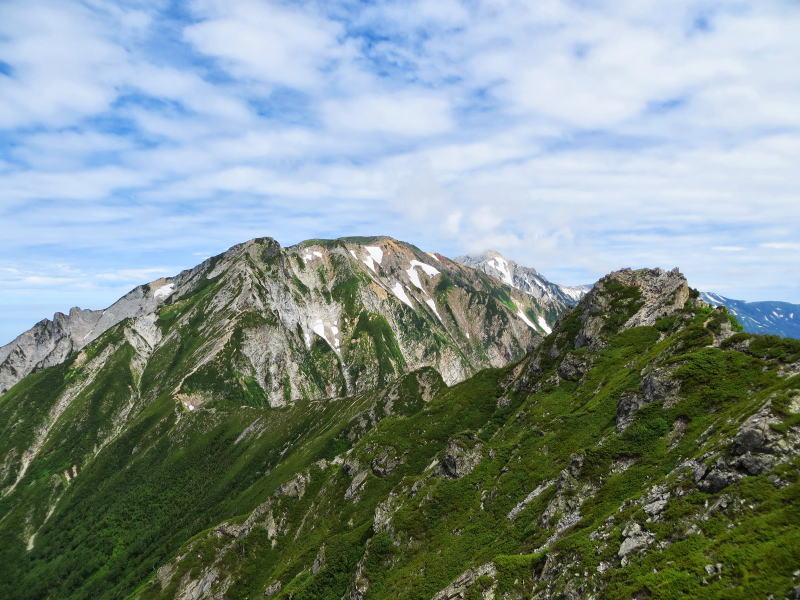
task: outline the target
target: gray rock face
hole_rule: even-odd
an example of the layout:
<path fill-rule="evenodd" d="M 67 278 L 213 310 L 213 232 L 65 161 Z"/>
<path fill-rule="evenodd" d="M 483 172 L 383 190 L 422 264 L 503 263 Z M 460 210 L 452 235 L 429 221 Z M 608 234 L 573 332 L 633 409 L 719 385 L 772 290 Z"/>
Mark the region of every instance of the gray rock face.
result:
<path fill-rule="evenodd" d="M 511 509 L 507 516 L 507 519 L 512 520 L 531 502 L 555 482 L 556 481 L 550 480 L 539 485 L 532 491 L 521 501 Z"/>
<path fill-rule="evenodd" d="M 315 574 L 322 570 L 327 565 L 324 543 L 320 549 L 316 556 L 312 565 L 311 570 L 312 574 Z"/>
<path fill-rule="evenodd" d="M 267 597 L 272 596 L 279 592 L 282 587 L 282 582 L 278 581 L 269 585 L 265 588 L 264 595 Z"/>
<path fill-rule="evenodd" d="M 655 485 L 650 489 L 646 496 L 642 499 L 640 503 L 644 512 L 649 516 L 648 521 L 658 520 L 661 513 L 663 513 L 669 501 L 671 495 L 666 485 Z"/>
<path fill-rule="evenodd" d="M 593 485 L 587 481 L 581 480 L 580 475 L 584 460 L 584 455 L 580 453 L 571 455 L 569 465 L 561 471 L 556 486 L 556 495 L 548 504 L 539 520 L 539 526 L 543 528 L 554 528 L 553 532 L 545 543 L 535 551 L 539 552 L 551 544 L 565 532 L 579 521 L 581 516 L 581 507 L 586 499 L 590 497 L 595 491 Z"/>
<path fill-rule="evenodd" d="M 371 461 L 370 466 L 373 474 L 379 477 L 385 477 L 392 473 L 399 463 L 400 462 L 400 458 L 396 456 L 393 448 L 387 448 L 382 451 Z"/>
<path fill-rule="evenodd" d="M 638 523 L 631 520 L 622 531 L 623 540 L 617 553 L 618 557 L 622 559 L 623 567 L 629 563 L 629 555 L 645 548 L 651 544 L 654 538 L 653 534 L 643 530 Z"/>
<path fill-rule="evenodd" d="M 173 294 L 176 284 L 186 277 L 187 271 L 173 279 L 160 279 L 135 288 L 105 310 L 86 310 L 75 307 L 70 310 L 68 315 L 56 313 L 52 320 L 44 319 L 0 349 L 0 395 L 6 391 L 26 375 L 36 369 L 53 366 L 62 362 L 73 352 L 80 350 L 96 339 L 111 327 L 126 319 L 151 314 Z"/>
<path fill-rule="evenodd" d="M 306 486 L 310 480 L 308 473 L 304 472 L 299 474 L 289 481 L 281 485 L 276 492 L 277 494 L 291 496 L 300 498 L 304 495 Z"/>
<path fill-rule="evenodd" d="M 361 491 L 365 483 L 370 472 L 368 469 L 357 470 L 359 465 L 356 463 L 351 464 L 345 463 L 343 470 L 347 475 L 352 477 L 351 482 L 344 494 L 344 500 L 350 500 L 357 501 Z"/>
<path fill-rule="evenodd" d="M 672 377 L 671 371 L 662 367 L 653 367 L 642 371 L 639 392 L 623 392 L 617 406 L 617 414 L 616 419 L 618 431 L 622 431 L 633 420 L 633 416 L 641 407 L 654 402 L 663 402 L 676 399 L 680 388 L 680 382 Z"/>
<path fill-rule="evenodd" d="M 574 353 L 568 353 L 563 359 L 558 368 L 558 374 L 562 379 L 571 380 L 578 380 L 590 370 L 593 363 L 591 357 Z"/>
<path fill-rule="evenodd" d="M 709 467 L 695 462 L 692 466 L 696 483 L 701 490 L 708 492 L 717 492 L 749 475 L 757 475 L 770 471 L 779 463 L 790 459 L 800 453 L 800 429 L 795 427 L 782 432 L 776 427 L 780 422 L 780 418 L 773 414 L 769 401 L 758 411 L 743 423 L 730 443 L 730 452 L 721 456 Z"/>

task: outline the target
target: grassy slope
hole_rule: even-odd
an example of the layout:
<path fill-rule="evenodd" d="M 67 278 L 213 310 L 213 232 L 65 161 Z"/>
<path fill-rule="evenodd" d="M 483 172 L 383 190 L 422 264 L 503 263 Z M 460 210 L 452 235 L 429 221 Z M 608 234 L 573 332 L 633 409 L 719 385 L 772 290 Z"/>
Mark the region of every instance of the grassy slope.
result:
<path fill-rule="evenodd" d="M 682 480 L 679 465 L 688 458 L 698 458 L 734 434 L 739 424 L 769 399 L 798 393 L 800 377 L 782 378 L 777 375 L 778 360 L 800 359 L 800 344 L 775 338 L 756 338 L 747 353 L 709 346 L 727 314 L 696 309 L 685 314 L 680 327 L 674 318 L 612 336 L 609 347 L 596 355 L 593 367 L 581 381 L 562 381 L 531 394 L 518 392 L 506 408 L 497 408 L 509 369 L 488 371 L 443 392 L 416 413 L 383 420 L 352 449 L 347 461 L 363 465 L 385 450 L 402 458 L 400 466 L 386 478 L 369 473 L 362 493 L 355 501 L 343 499 L 352 477 L 335 465 L 313 470 L 311 488 L 302 498 L 275 497 L 273 513 L 286 519 L 286 532 L 273 543 L 260 529 L 235 541 L 211 532 L 192 541 L 176 571 L 197 577 L 211 565 L 235 579 L 226 598 L 252 598 L 277 580 L 283 583 L 278 598 L 341 598 L 350 588 L 360 560 L 362 574 L 369 582 L 367 598 L 430 599 L 465 570 L 493 560 L 498 569 L 496 593 L 529 594 L 549 583 L 555 593 L 590 574 L 607 598 L 630 598 L 635 592 L 655 598 L 746 598 L 789 591 L 800 554 L 798 459 L 777 467 L 783 487 L 775 486 L 766 476 L 748 477 L 720 492 L 709 495 Z M 658 402 L 642 408 L 624 433 L 615 433 L 616 406 L 621 393 L 638 389 L 641 369 L 656 362 L 673 367 L 681 385 L 681 400 L 668 409 Z M 625 523 L 646 518 L 637 500 L 654 484 L 664 484 L 674 492 L 664 520 L 647 524 L 656 541 L 646 555 L 598 574 L 597 566 L 616 557 Z M 575 488 L 565 487 L 565 495 L 585 494 L 579 522 L 541 552 L 561 514 L 543 523 L 542 513 L 558 492 L 551 486 L 510 521 L 509 510 L 540 483 L 558 479 L 576 454 L 583 457 Z M 450 480 L 428 467 L 452 438 L 480 448 L 483 460 L 468 476 Z M 375 508 L 392 493 L 395 511 L 389 531 L 373 527 Z M 140 589 L 142 598 L 172 597 L 177 578 L 164 590 L 155 582 Z M 539 578 L 548 554 L 564 566 L 556 577 Z M 684 436 L 672 448 L 669 442 L 674 422 L 688 422 Z M 324 544 L 328 564 L 314 575 L 309 569 Z M 727 497 L 729 508 L 706 516 L 708 505 Z M 495 580 L 484 576 L 469 591 L 472 597 Z M 621 298 L 620 312 L 636 310 L 635 298 Z M 710 577 L 703 567 L 724 564 L 722 572 Z M 611 471 L 621 459 L 634 463 L 622 472 Z M 605 526 L 605 540 L 589 536 Z M 786 413 L 787 428 L 798 419 Z"/>

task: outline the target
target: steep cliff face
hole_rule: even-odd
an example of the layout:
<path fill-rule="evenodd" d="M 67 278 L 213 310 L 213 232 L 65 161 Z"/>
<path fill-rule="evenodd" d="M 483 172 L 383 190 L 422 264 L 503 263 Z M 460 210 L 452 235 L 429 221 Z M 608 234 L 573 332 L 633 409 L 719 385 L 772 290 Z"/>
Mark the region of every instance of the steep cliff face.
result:
<path fill-rule="evenodd" d="M 795 574 L 800 554 L 800 342 L 736 332 L 731 315 L 700 301 L 677 271 L 623 270 L 609 275 L 553 326 L 553 332 L 518 362 L 484 370 L 450 387 L 432 366 L 375 381 L 377 387 L 345 397 L 299 397 L 283 406 L 250 402 L 232 385 L 204 392 L 177 391 L 169 370 L 182 365 L 148 367 L 174 326 L 189 331 L 192 318 L 182 312 L 136 319 L 109 330 L 67 363 L 30 374 L 0 400 L 3 492 L 0 504 L 0 596 L 15 598 L 281 598 L 285 599 L 630 598 L 789 597 L 800 582 Z M 437 292 L 408 278 L 407 299 L 416 307 Z M 409 268 L 406 257 L 386 266 L 388 292 Z M 341 242 L 372 273 L 358 247 L 375 242 Z M 317 335 L 336 356 L 332 329 Z M 415 258 L 444 272 L 447 262 L 429 262 L 413 249 Z M 236 353 L 221 354 L 216 364 L 237 364 Z M 38 442 L 33 453 L 22 441 L 32 434 Z M 30 465 L 20 478 L 19 460 Z M 238 285 L 238 293 L 259 287 Z"/>
<path fill-rule="evenodd" d="M 167 280 L 157 280 L 145 286 L 139 286 L 127 294 L 108 309 L 97 311 L 73 307 L 68 314 L 56 313 L 52 320 L 44 319 L 0 349 L 0 395 L 35 369 L 61 364 L 71 353 L 81 350 L 108 329 L 125 319 L 152 313 L 166 298 Z M 160 295 L 156 295 L 157 290 L 162 290 Z"/>
<path fill-rule="evenodd" d="M 660 269 L 644 269 L 640 270 L 625 269 L 615 272 L 601 279 L 581 303 L 581 325 L 574 342 L 577 349 L 586 346 L 596 349 L 604 347 L 607 334 L 617 333 L 633 327 L 654 325 L 659 318 L 670 316 L 683 307 L 689 298 L 689 287 L 687 282 L 677 269 L 667 272 Z"/>

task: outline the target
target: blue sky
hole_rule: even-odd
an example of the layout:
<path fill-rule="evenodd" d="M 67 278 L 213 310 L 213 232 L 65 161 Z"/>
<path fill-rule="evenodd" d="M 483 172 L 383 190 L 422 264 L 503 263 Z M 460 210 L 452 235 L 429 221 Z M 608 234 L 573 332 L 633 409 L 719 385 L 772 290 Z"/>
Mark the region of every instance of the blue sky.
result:
<path fill-rule="evenodd" d="M 5 0 L 0 5 L 0 344 L 8 341 L 40 319 L 73 306 L 103 308 L 133 286 L 174 273 L 247 238 L 270 235 L 286 245 L 310 238 L 385 233 L 449 255 L 494 248 L 562 283 L 587 283 L 620 266 L 680 266 L 694 286 L 747 300 L 770 299 L 800 302 L 800 5 L 797 1 L 477 0 L 279 2 L 264 0 L 113 1 Z"/>

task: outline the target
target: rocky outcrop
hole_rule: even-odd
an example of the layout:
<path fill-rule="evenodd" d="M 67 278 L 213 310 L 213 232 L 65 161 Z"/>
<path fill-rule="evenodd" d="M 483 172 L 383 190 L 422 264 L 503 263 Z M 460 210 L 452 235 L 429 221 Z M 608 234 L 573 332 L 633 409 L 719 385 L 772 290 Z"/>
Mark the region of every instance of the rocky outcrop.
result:
<path fill-rule="evenodd" d="M 653 534 L 642 529 L 640 525 L 633 520 L 625 526 L 622 532 L 622 540 L 617 554 L 621 561 L 622 566 L 626 566 L 630 561 L 630 555 L 643 549 L 650 545 L 654 538 Z"/>
<path fill-rule="evenodd" d="M 566 380 L 571 380 L 576 381 L 583 377 L 591 368 L 593 364 L 593 358 L 585 354 L 579 354 L 575 352 L 570 352 L 565 355 L 558 367 L 557 371 L 560 378 Z"/>
<path fill-rule="evenodd" d="M 68 314 L 56 313 L 52 320 L 44 319 L 0 349 L 0 395 L 6 391 L 33 370 L 59 364 L 73 353 L 80 350 L 96 339 L 111 327 L 126 319 L 150 314 L 170 296 L 159 290 L 172 289 L 168 279 L 160 279 L 136 288 L 105 310 L 85 310 L 74 306 Z"/>
<path fill-rule="evenodd" d="M 689 286 L 684 276 L 676 269 L 665 271 L 661 269 L 621 269 L 602 278 L 580 303 L 577 308 L 581 315 L 581 326 L 574 343 L 576 348 L 586 347 L 599 349 L 605 346 L 605 338 L 607 334 L 640 326 L 652 326 L 659 318 L 671 315 L 683 308 L 690 295 Z"/>
<path fill-rule="evenodd" d="M 512 520 L 531 502 L 535 499 L 555 482 L 552 480 L 546 481 L 540 484 L 529 493 L 524 499 L 514 506 L 508 514 L 506 519 Z"/>
<path fill-rule="evenodd" d="M 618 431 L 622 431 L 626 426 L 632 422 L 634 414 L 645 405 L 657 402 L 665 402 L 667 406 L 677 400 L 681 382 L 672 377 L 672 370 L 663 367 L 651 366 L 641 372 L 641 380 L 638 392 L 624 392 L 621 396 L 617 406 L 616 422 Z"/>
<path fill-rule="evenodd" d="M 466 571 L 460 575 L 449 585 L 433 596 L 432 600 L 463 600 L 467 591 L 480 577 L 495 577 L 497 573 L 497 569 L 493 563 L 487 563 L 477 567 Z"/>
<path fill-rule="evenodd" d="M 684 465 L 691 469 L 696 483 L 701 490 L 713 493 L 718 492 L 747 476 L 757 475 L 771 471 L 777 464 L 791 460 L 800 453 L 800 427 L 781 427 L 782 419 L 772 411 L 771 402 L 768 402 L 742 424 L 730 442 L 727 451 L 710 455 L 706 461 L 689 461 Z"/>
<path fill-rule="evenodd" d="M 548 504 L 539 519 L 539 526 L 545 529 L 551 529 L 552 533 L 546 542 L 538 548 L 537 552 L 541 551 L 552 543 L 580 520 L 582 503 L 594 492 L 594 487 L 590 482 L 583 480 L 580 476 L 584 461 L 584 455 L 577 453 L 572 455 L 568 466 L 561 470 L 556 486 L 556 495 Z"/>
<path fill-rule="evenodd" d="M 448 442 L 441 464 L 441 471 L 447 477 L 453 479 L 457 479 L 465 476 L 472 472 L 476 466 L 480 463 L 482 454 L 482 445 L 471 440 L 453 439 Z"/>
<path fill-rule="evenodd" d="M 297 498 L 301 498 L 304 495 L 306 486 L 309 482 L 310 478 L 307 472 L 300 473 L 289 481 L 281 485 L 278 489 L 276 493 L 282 495 L 292 496 Z"/>
<path fill-rule="evenodd" d="M 389 447 L 384 449 L 376 456 L 371 461 L 370 466 L 373 474 L 379 477 L 385 477 L 392 473 L 401 461 L 400 457 L 397 456 L 394 448 Z"/>

